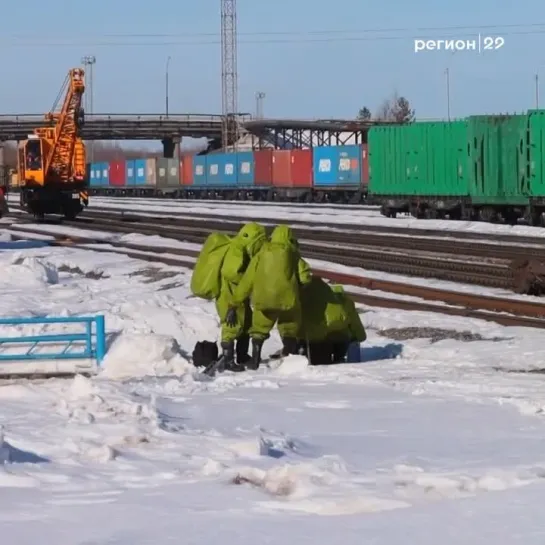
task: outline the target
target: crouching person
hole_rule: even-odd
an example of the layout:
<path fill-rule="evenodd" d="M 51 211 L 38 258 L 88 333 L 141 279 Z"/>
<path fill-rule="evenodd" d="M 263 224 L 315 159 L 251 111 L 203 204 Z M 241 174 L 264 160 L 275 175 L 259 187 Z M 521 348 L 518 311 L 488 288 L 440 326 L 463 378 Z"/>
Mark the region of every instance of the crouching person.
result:
<path fill-rule="evenodd" d="M 366 338 L 366 333 L 354 303 L 341 286 L 331 286 L 319 277 L 314 277 L 311 283 L 302 293 L 303 326 L 300 331 L 298 343 L 300 353 L 307 356 L 311 365 L 326 365 L 345 361 L 349 347 L 352 342 L 363 342 Z"/>
<path fill-rule="evenodd" d="M 367 337 L 365 329 L 355 305 L 353 301 L 341 285 L 332 285 L 331 288 L 336 294 L 342 305 L 348 319 L 346 326 L 343 330 L 330 333 L 327 340 L 331 343 L 332 359 L 332 363 L 340 363 L 346 361 L 348 351 L 351 344 L 355 343 L 359 344 L 365 341 Z"/>
<path fill-rule="evenodd" d="M 275 228 L 269 241 L 263 245 L 261 249 L 253 259 L 244 276 L 238 285 L 233 298 L 234 305 L 250 298 L 253 309 L 251 325 L 249 331 L 252 342 L 252 358 L 247 367 L 255 370 L 260 366 L 263 343 L 269 338 L 271 330 L 277 323 L 283 344 L 282 355 L 297 354 L 297 335 L 301 327 L 301 312 L 300 287 L 308 284 L 312 277 L 309 265 L 301 258 L 296 240 L 290 227 L 281 224 Z"/>

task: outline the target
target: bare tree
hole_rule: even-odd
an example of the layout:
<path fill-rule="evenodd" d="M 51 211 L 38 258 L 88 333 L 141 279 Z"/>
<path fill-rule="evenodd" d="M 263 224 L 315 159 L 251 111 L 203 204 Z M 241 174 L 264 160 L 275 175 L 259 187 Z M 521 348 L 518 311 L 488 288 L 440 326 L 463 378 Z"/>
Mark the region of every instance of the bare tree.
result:
<path fill-rule="evenodd" d="M 375 118 L 378 121 L 391 121 L 393 116 L 392 111 L 392 105 L 391 100 L 387 99 L 382 102 L 382 103 L 378 109 Z"/>
<path fill-rule="evenodd" d="M 395 122 L 400 123 L 406 123 L 414 121 L 415 113 L 411 107 L 409 102 L 404 96 L 399 96 L 396 91 L 389 99 L 384 100 L 378 110 L 375 118 L 379 121 Z"/>

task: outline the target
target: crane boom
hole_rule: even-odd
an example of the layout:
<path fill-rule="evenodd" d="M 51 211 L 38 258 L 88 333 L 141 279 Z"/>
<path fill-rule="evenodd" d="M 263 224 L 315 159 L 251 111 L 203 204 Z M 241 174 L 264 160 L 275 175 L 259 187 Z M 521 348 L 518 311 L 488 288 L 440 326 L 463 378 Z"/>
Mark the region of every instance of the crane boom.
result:
<path fill-rule="evenodd" d="M 67 81 L 63 87 L 67 87 L 65 98 L 60 113 L 51 112 L 45 115 L 46 121 L 54 122 L 54 128 L 39 128 L 34 131 L 37 136 L 50 140 L 52 144 L 44 161 L 45 180 L 54 178 L 60 182 L 64 182 L 74 179 L 83 179 L 85 172 L 85 157 L 83 150 L 77 150 L 81 112 L 82 97 L 85 89 L 83 68 L 70 69 Z"/>

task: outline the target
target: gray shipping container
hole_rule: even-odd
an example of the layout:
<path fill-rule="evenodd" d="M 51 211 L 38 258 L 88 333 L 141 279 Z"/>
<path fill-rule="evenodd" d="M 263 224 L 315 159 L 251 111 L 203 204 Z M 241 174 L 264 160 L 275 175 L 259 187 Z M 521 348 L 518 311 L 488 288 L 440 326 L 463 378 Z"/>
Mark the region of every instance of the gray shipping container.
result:
<path fill-rule="evenodd" d="M 156 177 L 157 187 L 176 187 L 180 185 L 179 164 L 178 159 L 171 159 L 159 158 L 156 163 Z"/>

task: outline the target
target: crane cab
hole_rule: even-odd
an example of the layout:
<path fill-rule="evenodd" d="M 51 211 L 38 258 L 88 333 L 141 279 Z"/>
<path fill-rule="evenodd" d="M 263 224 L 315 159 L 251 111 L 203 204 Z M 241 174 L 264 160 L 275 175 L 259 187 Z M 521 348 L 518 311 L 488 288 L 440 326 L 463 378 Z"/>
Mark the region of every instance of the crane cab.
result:
<path fill-rule="evenodd" d="M 47 155 L 51 147 L 48 139 L 34 134 L 28 136 L 26 141 L 18 143 L 18 170 L 20 177 L 20 204 L 23 209 L 33 214 L 36 219 L 43 219 L 46 214 L 56 214 L 61 215 L 68 219 L 73 219 L 88 205 L 87 182 L 84 176 L 76 178 L 72 181 L 65 182 L 55 177 L 53 172 L 48 173 L 45 166 Z"/>
<path fill-rule="evenodd" d="M 29 135 L 26 141 L 20 142 L 18 146 L 18 171 L 20 174 L 22 183 L 21 185 L 25 187 L 43 187 L 45 179 L 43 164 L 43 151 L 42 140 L 36 135 Z"/>

